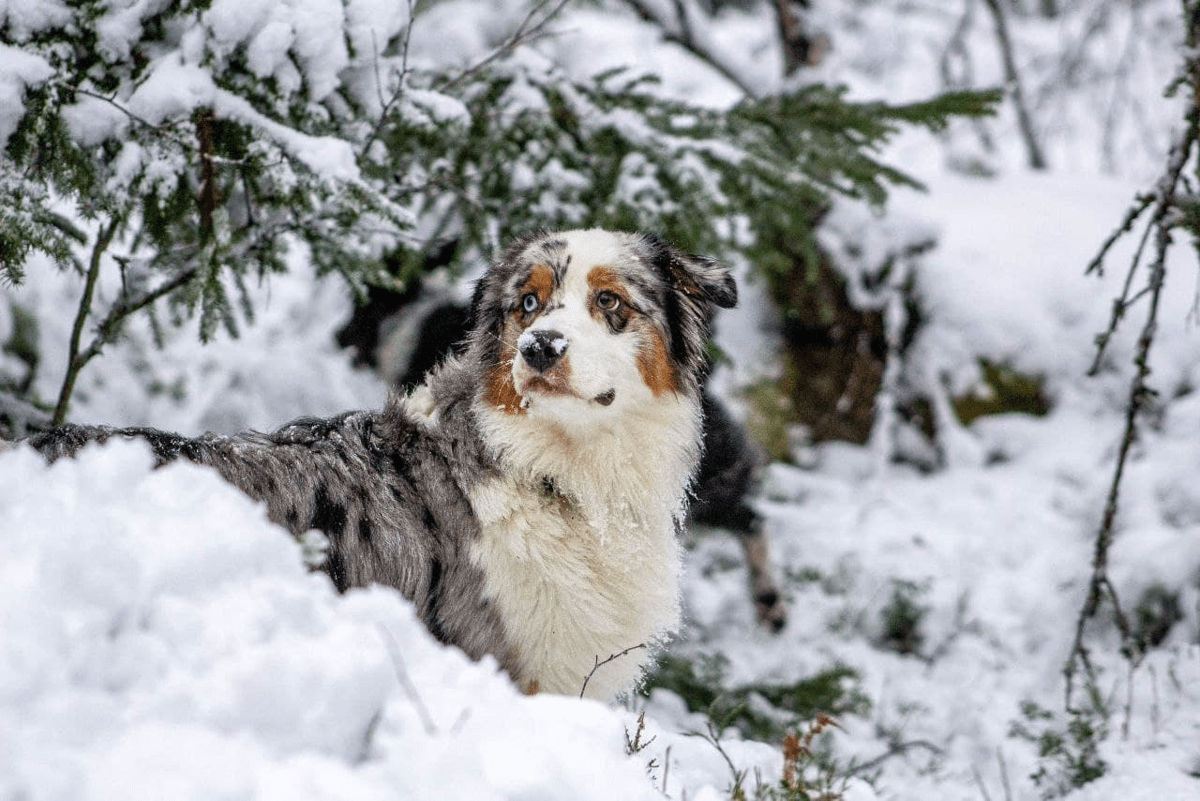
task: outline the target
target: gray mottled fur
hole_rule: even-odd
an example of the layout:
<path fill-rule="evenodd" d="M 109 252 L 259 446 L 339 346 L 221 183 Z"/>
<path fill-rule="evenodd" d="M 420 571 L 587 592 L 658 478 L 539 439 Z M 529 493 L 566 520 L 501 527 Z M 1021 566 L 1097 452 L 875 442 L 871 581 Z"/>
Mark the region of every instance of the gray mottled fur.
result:
<path fill-rule="evenodd" d="M 152 429 L 68 425 L 30 438 L 27 442 L 51 459 L 74 455 L 84 444 L 122 437 L 148 441 L 160 463 L 182 457 L 214 468 L 226 479 L 253 498 L 265 502 L 269 518 L 297 535 L 315 527 L 329 536 L 330 546 L 324 568 L 339 590 L 376 583 L 394 587 L 416 604 L 418 613 L 435 637 L 460 647 L 474 659 L 491 652 L 507 670 L 512 658 L 496 645 L 505 641 L 499 617 L 479 591 L 483 578 L 466 555 L 467 544 L 478 536 L 478 526 L 464 491 L 495 468 L 481 444 L 469 406 L 478 377 L 467 364 L 452 360 L 430 378 L 429 386 L 443 409 L 440 428 L 434 432 L 409 419 L 394 397 L 381 412 L 354 412 L 327 419 L 299 419 L 272 433 L 251 432 L 232 436 L 204 435 L 194 439 Z"/>

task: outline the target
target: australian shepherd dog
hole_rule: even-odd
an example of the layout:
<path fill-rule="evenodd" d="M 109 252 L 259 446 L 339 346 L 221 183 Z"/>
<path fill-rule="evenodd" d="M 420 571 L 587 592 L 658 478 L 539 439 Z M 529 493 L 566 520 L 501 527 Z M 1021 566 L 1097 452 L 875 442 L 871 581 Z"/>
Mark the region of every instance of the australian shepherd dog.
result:
<path fill-rule="evenodd" d="M 149 429 L 63 426 L 28 440 L 51 459 L 74 453 L 86 443 L 120 436 L 145 439 L 162 462 L 182 457 L 211 467 L 266 507 L 270 518 L 297 536 L 315 527 L 330 540 L 324 567 L 339 590 L 376 583 L 392 586 L 412 601 L 432 634 L 477 659 L 491 654 L 523 690 L 611 697 L 637 682 L 654 646 L 678 625 L 681 557 L 677 534 L 701 445 L 700 377 L 713 310 L 735 305 L 737 287 L 726 269 L 708 258 L 684 254 L 652 236 L 586 230 L 531 235 L 512 244 L 476 285 L 466 346 L 439 366 L 409 395 L 392 397 L 381 412 L 351 412 L 328 419 L 301 419 L 273 432 L 190 438 Z"/>

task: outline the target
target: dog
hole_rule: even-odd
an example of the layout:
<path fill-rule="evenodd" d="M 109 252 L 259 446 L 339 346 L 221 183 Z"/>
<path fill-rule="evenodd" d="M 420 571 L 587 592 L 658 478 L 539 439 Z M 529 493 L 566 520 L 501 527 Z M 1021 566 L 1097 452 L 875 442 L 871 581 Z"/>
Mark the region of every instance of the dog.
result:
<path fill-rule="evenodd" d="M 688 509 L 688 523 L 720 528 L 735 535 L 742 549 L 757 621 L 770 632 L 779 633 L 787 623 L 787 608 L 774 576 L 764 522 L 749 500 L 758 489 L 758 477 L 767 459 L 717 396 L 707 390 L 707 368 L 701 384 L 702 428 L 703 447 Z M 390 385 L 404 392 L 422 383 L 427 373 L 449 354 L 459 351 L 470 324 L 470 307 L 440 287 L 428 287 L 419 279 L 407 281 L 403 292 L 372 286 L 366 302 L 356 307 L 353 314 L 337 334 L 338 345 L 353 349 L 355 364 L 375 370 Z M 436 249 L 426 260 L 426 271 L 448 264 L 455 248 L 452 244 Z"/>
<path fill-rule="evenodd" d="M 737 286 L 727 269 L 712 259 L 683 253 L 654 236 L 591 230 L 532 234 L 513 243 L 476 283 L 464 349 L 441 363 L 410 395 L 393 394 L 381 412 L 351 412 L 327 419 L 300 419 L 273 432 L 191 438 L 151 429 L 67 425 L 26 440 L 50 459 L 72 455 L 89 442 L 124 437 L 146 440 L 161 463 L 182 457 L 215 468 L 224 478 L 267 506 L 268 517 L 297 536 L 315 527 L 330 540 L 323 568 L 339 590 L 376 583 L 392 586 L 409 599 L 433 635 L 477 660 L 491 654 L 522 690 L 611 699 L 637 682 L 656 647 L 676 629 L 680 614 L 680 528 L 702 445 L 701 377 L 705 367 L 704 348 L 715 309 L 735 306 Z"/>

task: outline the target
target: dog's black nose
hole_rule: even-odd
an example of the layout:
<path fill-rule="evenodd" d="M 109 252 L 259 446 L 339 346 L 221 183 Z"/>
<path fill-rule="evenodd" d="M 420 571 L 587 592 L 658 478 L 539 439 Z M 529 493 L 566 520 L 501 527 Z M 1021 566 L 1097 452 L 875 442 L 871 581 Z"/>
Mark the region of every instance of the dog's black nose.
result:
<path fill-rule="evenodd" d="M 522 356 L 528 365 L 539 372 L 544 372 L 558 362 L 567 349 L 569 344 L 568 340 L 559 332 L 552 330 L 525 331 L 518 340 L 518 348 Z"/>

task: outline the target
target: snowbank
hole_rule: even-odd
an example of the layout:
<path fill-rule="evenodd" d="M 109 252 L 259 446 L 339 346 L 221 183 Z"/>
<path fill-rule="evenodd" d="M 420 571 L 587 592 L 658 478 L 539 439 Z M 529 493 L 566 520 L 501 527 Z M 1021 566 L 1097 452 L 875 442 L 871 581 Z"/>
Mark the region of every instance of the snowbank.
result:
<path fill-rule="evenodd" d="M 381 588 L 338 596 L 323 575 L 306 572 L 294 541 L 266 520 L 264 511 L 209 470 L 183 463 L 152 471 L 150 452 L 136 443 L 113 443 L 50 466 L 23 446 L 0 456 L 0 508 L 5 509 L 0 551 L 0 799 L 323 798 L 658 798 L 639 760 L 626 757 L 622 715 L 598 704 L 561 697 L 520 697 L 489 659 L 477 664 L 432 640 L 405 600 Z"/>

